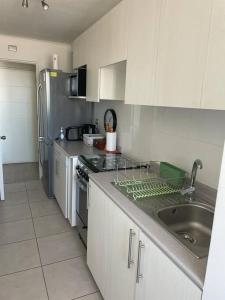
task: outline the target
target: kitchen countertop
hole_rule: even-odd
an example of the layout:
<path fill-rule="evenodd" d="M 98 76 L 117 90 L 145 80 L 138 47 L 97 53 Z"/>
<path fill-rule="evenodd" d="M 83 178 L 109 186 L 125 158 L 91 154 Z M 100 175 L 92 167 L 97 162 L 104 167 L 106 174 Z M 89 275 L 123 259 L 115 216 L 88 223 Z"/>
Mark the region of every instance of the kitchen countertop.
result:
<path fill-rule="evenodd" d="M 207 257 L 199 259 L 195 257 L 186 249 L 159 223 L 152 217 L 148 215 L 138 207 L 118 190 L 110 183 L 116 178 L 117 172 L 101 172 L 97 173 L 90 174 L 90 179 L 96 184 L 104 191 L 106 195 L 110 197 L 114 203 L 124 211 L 139 227 L 172 261 L 197 285 L 200 289 L 203 289 L 204 282 L 206 270 L 207 261 Z M 172 198 L 171 194 L 168 198 Z"/>
<path fill-rule="evenodd" d="M 100 154 L 105 153 L 105 152 L 94 147 L 85 145 L 83 142 L 84 141 L 62 141 L 56 140 L 55 143 L 61 147 L 64 151 L 67 156 L 72 157 L 73 157 L 81 155 L 87 155 Z"/>

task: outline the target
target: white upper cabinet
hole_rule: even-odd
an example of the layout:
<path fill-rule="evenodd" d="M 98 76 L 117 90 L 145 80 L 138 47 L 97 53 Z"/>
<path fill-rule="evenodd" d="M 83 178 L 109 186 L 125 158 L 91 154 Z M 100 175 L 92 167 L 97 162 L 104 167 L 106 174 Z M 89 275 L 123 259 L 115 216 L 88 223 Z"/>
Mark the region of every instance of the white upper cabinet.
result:
<path fill-rule="evenodd" d="M 129 0 L 128 11 L 128 36 L 127 59 L 126 91 L 125 92 L 125 103 L 133 104 L 154 105 L 155 103 L 154 97 L 155 77 L 157 50 L 158 33 L 159 29 L 160 13 L 161 4 L 162 0 Z"/>
<path fill-rule="evenodd" d="M 163 0 L 160 23 L 158 49 L 156 77 L 156 106 L 183 107 L 200 108 L 202 88 L 207 54 L 208 37 L 210 28 L 211 6 L 213 0 Z"/>
<path fill-rule="evenodd" d="M 213 0 L 212 19 L 212 23 L 209 38 L 208 57 L 207 62 L 205 79 L 203 89 L 202 108 L 211 109 L 225 109 L 225 0 Z"/>
<path fill-rule="evenodd" d="M 114 8 L 97 23 L 99 35 L 98 34 L 99 42 L 99 50 L 101 53 L 101 60 L 100 65 L 101 67 L 119 62 L 127 59 L 127 9 L 129 0 L 124 0 L 118 5 Z"/>
<path fill-rule="evenodd" d="M 126 59 L 127 47 L 127 20 L 126 16 L 127 0 L 123 1 L 76 39 L 73 44 L 73 66 L 76 67 L 83 65 L 87 65 L 87 101 L 99 101 L 100 71 L 100 67 L 119 62 Z"/>

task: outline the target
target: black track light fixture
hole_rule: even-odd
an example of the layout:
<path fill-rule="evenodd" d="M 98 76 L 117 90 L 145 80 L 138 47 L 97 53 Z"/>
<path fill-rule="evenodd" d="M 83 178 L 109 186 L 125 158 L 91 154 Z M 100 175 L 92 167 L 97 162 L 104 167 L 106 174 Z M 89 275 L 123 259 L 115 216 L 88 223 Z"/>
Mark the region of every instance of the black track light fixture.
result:
<path fill-rule="evenodd" d="M 23 0 L 22 3 L 22 7 L 24 8 L 28 8 L 28 0 Z"/>
<path fill-rule="evenodd" d="M 45 0 L 41 0 L 41 3 L 43 10 L 47 11 L 49 8 L 49 6 Z M 22 0 L 22 7 L 24 8 L 28 8 L 29 6 L 28 0 Z"/>
<path fill-rule="evenodd" d="M 44 10 L 48 10 L 49 9 L 49 5 L 43 0 L 41 1 L 42 7 Z"/>

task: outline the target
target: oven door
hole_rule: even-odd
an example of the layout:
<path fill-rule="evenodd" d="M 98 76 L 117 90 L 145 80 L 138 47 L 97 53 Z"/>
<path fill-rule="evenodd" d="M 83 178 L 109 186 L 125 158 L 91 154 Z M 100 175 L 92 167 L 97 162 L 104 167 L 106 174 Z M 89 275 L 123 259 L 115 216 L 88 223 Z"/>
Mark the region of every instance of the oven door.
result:
<path fill-rule="evenodd" d="M 77 227 L 80 237 L 86 246 L 87 242 L 87 234 L 88 214 L 87 204 L 88 190 L 88 182 L 86 182 L 79 177 L 77 174 L 76 179 L 76 205 L 77 223 Z"/>

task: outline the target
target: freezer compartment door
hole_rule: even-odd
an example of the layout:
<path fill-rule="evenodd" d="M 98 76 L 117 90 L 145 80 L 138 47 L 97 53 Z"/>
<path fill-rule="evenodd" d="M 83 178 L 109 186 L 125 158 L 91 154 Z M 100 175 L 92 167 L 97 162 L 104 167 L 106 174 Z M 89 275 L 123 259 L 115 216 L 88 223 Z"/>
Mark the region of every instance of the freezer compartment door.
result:
<path fill-rule="evenodd" d="M 44 142 L 40 143 L 40 163 L 42 167 L 42 169 L 43 175 L 41 179 L 43 184 L 44 189 L 46 193 L 49 198 L 53 198 L 54 197 L 53 192 L 53 146 L 52 144 L 48 144 Z"/>

